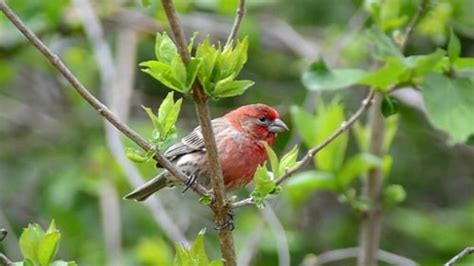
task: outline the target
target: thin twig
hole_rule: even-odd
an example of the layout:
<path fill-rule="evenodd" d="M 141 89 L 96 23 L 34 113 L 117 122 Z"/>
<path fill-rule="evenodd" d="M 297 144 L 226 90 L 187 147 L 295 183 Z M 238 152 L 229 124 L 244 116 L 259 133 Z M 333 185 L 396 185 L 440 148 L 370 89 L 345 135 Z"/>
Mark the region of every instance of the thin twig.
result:
<path fill-rule="evenodd" d="M 174 176 L 182 182 L 184 183 L 189 179 L 179 170 L 168 160 L 163 156 L 155 146 L 147 141 L 127 125 L 121 122 L 114 113 L 110 111 L 107 107 L 88 91 L 83 85 L 55 54 L 30 30 L 10 8 L 3 0 L 0 0 L 0 9 L 15 26 L 45 57 L 63 76 L 80 95 L 85 100 L 102 116 L 112 124 L 120 131 L 139 146 L 146 151 L 157 151 L 154 159 Z M 208 190 L 199 184 L 190 188 L 201 196 L 208 194 Z"/>
<path fill-rule="evenodd" d="M 359 252 L 360 247 L 354 247 L 350 248 L 331 250 L 318 255 L 314 259 L 310 258 L 311 261 L 303 262 L 302 265 L 306 266 L 327 264 L 333 262 L 357 257 Z M 389 252 L 382 250 L 378 250 L 377 255 L 378 260 L 393 265 L 414 266 L 418 264 L 416 262 L 408 258 Z"/>
<path fill-rule="evenodd" d="M 213 203 L 210 206 L 215 215 L 215 222 L 219 227 L 227 222 L 229 208 L 225 202 L 224 184 L 222 170 L 218 158 L 217 147 L 213 130 L 210 119 L 210 112 L 207 103 L 207 97 L 204 93 L 200 83 L 197 79 L 192 88 L 194 101 L 205 144 L 210 173 L 211 183 L 213 189 L 214 197 Z M 189 62 L 191 57 L 187 48 L 187 44 L 182 27 L 180 25 L 175 8 L 171 0 L 162 0 L 161 2 L 166 15 L 178 49 L 182 59 L 185 64 Z M 236 266 L 236 257 L 232 234 L 229 227 L 225 226 L 218 231 L 222 254 L 226 265 Z"/>
<path fill-rule="evenodd" d="M 239 3 L 238 9 L 237 10 L 235 19 L 231 30 L 225 45 L 226 46 L 230 45 L 235 38 L 240 27 L 240 25 L 245 14 L 245 0 L 240 0 Z"/>
<path fill-rule="evenodd" d="M 430 0 L 421 0 L 421 2 L 418 7 L 417 11 L 407 28 L 403 38 L 402 37 L 401 42 L 399 45 L 401 51 L 403 52 L 405 48 L 407 41 L 410 37 L 419 21 L 426 11 L 427 8 L 429 4 Z"/>
<path fill-rule="evenodd" d="M 372 103 L 372 100 L 374 96 L 374 92 L 375 91 L 371 90 L 363 101 L 361 105 L 357 111 L 344 123 L 331 135 L 321 144 L 309 150 L 303 158 L 299 161 L 295 167 L 289 170 L 283 175 L 276 179 L 275 184 L 279 185 L 295 173 L 299 171 L 305 167 L 312 159 L 316 154 L 328 145 L 353 125 L 369 107 Z M 251 198 L 248 198 L 243 200 L 236 202 L 231 205 L 232 208 L 239 208 L 254 203 Z"/>
<path fill-rule="evenodd" d="M 451 259 L 444 265 L 447 266 L 451 266 L 459 260 L 466 256 L 471 255 L 469 254 L 474 254 L 474 247 L 467 247 L 462 251 Z"/>

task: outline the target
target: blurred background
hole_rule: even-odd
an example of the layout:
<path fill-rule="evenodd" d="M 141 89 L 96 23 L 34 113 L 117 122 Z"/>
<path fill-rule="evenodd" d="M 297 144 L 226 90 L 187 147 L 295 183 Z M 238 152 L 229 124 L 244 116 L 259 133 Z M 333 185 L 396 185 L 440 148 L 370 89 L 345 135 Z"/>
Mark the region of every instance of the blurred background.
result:
<path fill-rule="evenodd" d="M 9 235 L 0 245 L 0 251 L 19 260 L 18 236 L 29 223 L 38 223 L 46 227 L 53 218 L 62 234 L 59 258 L 76 261 L 81 265 L 169 265 L 173 260 L 175 242 L 192 241 L 202 228 L 207 227 L 206 246 L 211 259 L 219 257 L 219 247 L 213 227 L 212 214 L 190 191 L 182 195 L 179 190 L 165 190 L 145 204 L 121 200 L 124 194 L 159 171 L 151 163 L 135 165 L 124 156 L 124 148 L 135 146 L 105 124 L 102 120 L 4 17 L 0 15 L 0 228 L 8 229 Z M 300 81 L 301 74 L 312 62 L 322 56 L 330 67 L 356 67 L 370 69 L 373 65 L 364 30 L 372 24 L 367 7 L 373 1 L 285 0 L 247 0 L 247 12 L 238 36 L 248 35 L 250 42 L 248 60 L 239 78 L 253 80 L 256 84 L 243 95 L 211 103 L 212 115 L 217 117 L 238 106 L 260 102 L 276 107 L 292 130 L 279 136 L 275 149 L 280 154 L 287 151 L 295 144 L 301 144 L 301 155 L 306 149 L 290 115 L 290 106 L 299 106 L 312 114 L 318 103 L 338 97 L 348 118 L 357 108 L 368 90 L 356 87 L 345 91 L 320 94 L 307 91 Z M 157 0 L 145 8 L 140 1 L 29 0 L 6 2 L 73 71 L 86 87 L 105 102 L 144 137 L 150 138 L 152 126 L 140 105 L 156 109 L 169 90 L 139 69 L 137 63 L 154 58 L 155 32 L 168 29 L 164 14 Z M 474 245 L 474 146 L 449 144 L 445 134 L 433 128 L 427 120 L 418 96 L 405 93 L 396 122 L 396 132 L 389 152 L 393 160 L 391 171 L 383 182 L 403 185 L 407 200 L 385 212 L 381 241 L 381 249 L 407 257 L 423 265 L 440 265 L 465 247 Z M 311 260 L 312 256 L 336 249 L 357 246 L 360 217 L 337 193 L 321 190 L 286 193 L 284 185 L 282 194 L 262 211 L 253 206 L 237 209 L 234 236 L 240 265 L 265 265 L 297 265 Z M 406 54 L 424 54 L 446 45 L 449 27 L 453 27 L 462 44 L 462 56 L 474 56 L 474 0 L 433 0 L 428 13 L 420 22 L 407 46 Z M 199 31 L 198 41 L 208 34 L 213 42 L 225 42 L 236 11 L 238 0 L 176 0 L 187 37 Z M 392 23 L 403 26 L 414 15 L 419 1 L 403 0 L 388 0 L 387 12 L 397 12 L 402 19 Z M 198 124 L 191 99 L 185 97 L 178 125 L 178 135 L 182 136 Z M 349 134 L 346 158 L 358 151 L 353 134 Z M 330 265 L 354 265 L 353 259 Z M 249 191 L 243 189 L 236 194 L 243 198 Z M 467 265 L 474 262 L 472 257 L 463 261 Z M 360 181 L 356 180 L 353 188 L 358 189 Z"/>

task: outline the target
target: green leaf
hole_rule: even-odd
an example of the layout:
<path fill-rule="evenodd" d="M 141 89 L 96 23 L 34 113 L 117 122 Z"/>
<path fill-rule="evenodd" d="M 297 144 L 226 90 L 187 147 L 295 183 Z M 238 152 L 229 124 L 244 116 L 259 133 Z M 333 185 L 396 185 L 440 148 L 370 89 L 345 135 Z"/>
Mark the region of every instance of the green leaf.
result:
<path fill-rule="evenodd" d="M 201 82 L 203 83 L 205 91 L 209 94 L 211 92 L 211 88 L 209 87 L 209 82 L 205 82 L 211 80 L 213 71 L 214 71 L 215 65 L 219 51 L 215 47 L 210 44 L 208 36 L 206 37 L 201 44 L 197 47 L 196 52 L 196 58 L 202 60 L 202 64 L 198 71 L 198 76 Z M 204 86 L 207 84 L 208 86 Z"/>
<path fill-rule="evenodd" d="M 198 265 L 207 266 L 209 261 L 208 262 L 208 257 L 205 250 L 204 241 L 204 236 L 206 231 L 204 227 L 199 233 L 192 246 L 190 252 L 192 258 L 195 263 L 194 265 Z"/>
<path fill-rule="evenodd" d="M 430 54 L 424 55 L 412 56 L 405 58 L 405 65 L 412 70 L 412 77 L 420 77 L 426 74 L 435 70 L 444 57 L 446 53 L 443 49 L 437 49 L 436 51 Z"/>
<path fill-rule="evenodd" d="M 149 7 L 151 3 L 151 0 L 141 0 L 142 6 L 147 7 Z"/>
<path fill-rule="evenodd" d="M 200 203 L 207 206 L 208 204 L 209 206 L 212 202 L 212 196 L 208 194 L 203 196 L 199 199 L 199 201 Z"/>
<path fill-rule="evenodd" d="M 454 61 L 454 65 L 456 68 L 463 69 L 467 68 L 474 69 L 474 58 L 472 57 L 468 57 L 470 58 L 458 58 Z"/>
<path fill-rule="evenodd" d="M 36 266 L 38 265 L 29 259 L 24 259 L 23 262 L 18 263 L 19 265 L 24 266 Z M 16 266 L 17 263 L 13 264 Z"/>
<path fill-rule="evenodd" d="M 289 179 L 285 188 L 285 195 L 287 195 L 292 203 L 296 205 L 299 205 L 308 199 L 315 192 L 319 190 L 336 190 L 336 181 L 334 177 L 331 173 L 312 170 L 310 171 L 300 172 L 296 174 L 290 179 Z"/>
<path fill-rule="evenodd" d="M 379 59 L 393 58 L 397 58 L 399 60 L 403 60 L 404 57 L 400 50 L 391 39 L 376 26 L 374 26 L 367 30 L 367 36 L 370 43 L 374 44 L 375 48 L 374 53 L 375 57 Z"/>
<path fill-rule="evenodd" d="M 173 112 L 174 104 L 174 93 L 170 91 L 160 105 L 158 112 L 158 122 L 162 129 L 162 135 L 165 136 L 167 135 L 170 128 L 172 126 L 175 124 L 173 122 L 170 127 L 169 123 L 168 120 L 168 116 Z M 171 117 L 172 120 L 175 117 Z"/>
<path fill-rule="evenodd" d="M 168 65 L 170 65 L 173 59 L 178 53 L 177 54 L 177 49 L 174 43 L 171 39 L 167 34 L 166 32 L 163 32 L 163 34 L 157 33 L 155 44 L 155 55 L 158 60 Z"/>
<path fill-rule="evenodd" d="M 211 95 L 214 97 L 219 98 L 230 97 L 240 95 L 244 93 L 250 86 L 254 85 L 254 82 L 249 80 L 232 80 L 234 76 L 229 76 L 228 78 L 221 80 L 217 83 L 213 92 Z"/>
<path fill-rule="evenodd" d="M 266 141 L 263 141 L 264 146 L 268 155 L 268 156 L 273 174 L 275 177 L 279 177 L 280 176 L 279 165 L 278 157 L 277 156 L 273 149 L 272 149 Z"/>
<path fill-rule="evenodd" d="M 383 67 L 373 72 L 368 73 L 366 76 L 361 79 L 358 83 L 364 85 L 372 86 L 384 92 L 388 89 L 390 85 L 396 84 L 402 81 L 401 76 L 406 70 L 405 66 L 403 65 L 401 61 L 395 58 L 387 58 L 386 63 Z"/>
<path fill-rule="evenodd" d="M 474 81 L 467 79 L 453 79 L 437 74 L 428 74 L 421 87 L 424 101 L 426 105 L 428 117 L 434 126 L 448 133 L 453 142 L 458 143 L 466 141 L 470 135 L 474 133 Z"/>
<path fill-rule="evenodd" d="M 141 69 L 143 71 L 162 83 L 164 85 L 172 89 L 182 93 L 186 93 L 186 91 L 182 84 L 175 78 L 171 69 L 171 66 L 161 62 L 157 61 L 148 61 L 140 63 L 140 67 L 146 67 Z"/>
<path fill-rule="evenodd" d="M 198 72 L 201 65 L 202 60 L 200 59 L 192 58 L 186 67 L 187 78 L 186 85 L 186 89 L 189 90 L 194 82 L 196 78 Z"/>
<path fill-rule="evenodd" d="M 174 79 L 178 81 L 180 85 L 180 90 L 184 92 L 183 93 L 187 92 L 189 88 L 187 86 L 187 74 L 186 67 L 183 62 L 180 55 L 176 53 L 172 60 L 170 66 L 171 73 L 173 74 Z"/>
<path fill-rule="evenodd" d="M 316 131 L 312 133 L 315 135 L 317 144 L 322 143 L 336 130 L 345 122 L 343 106 L 334 99 L 327 107 L 321 101 L 317 107 L 317 112 L 315 117 L 316 121 L 315 127 Z M 330 172 L 335 172 L 339 170 L 343 162 L 348 142 L 348 133 L 344 133 L 318 153 L 314 160 L 319 170 Z"/>
<path fill-rule="evenodd" d="M 359 150 L 364 151 L 368 151 L 369 141 L 369 128 L 361 123 L 360 121 L 356 121 L 352 127 L 351 130 L 356 140 Z"/>
<path fill-rule="evenodd" d="M 393 142 L 395 136 L 398 129 L 398 117 L 396 116 L 392 116 L 386 119 L 385 120 L 385 134 L 383 146 L 384 150 L 388 151 L 390 148 Z"/>
<path fill-rule="evenodd" d="M 194 32 L 192 37 L 191 37 L 190 41 L 188 45 L 188 51 L 191 55 L 192 52 L 192 48 L 193 50 L 194 44 L 196 39 L 199 34 L 199 32 Z"/>
<path fill-rule="evenodd" d="M 152 109 L 148 107 L 146 107 L 142 105 L 141 107 L 144 109 L 152 122 L 155 128 L 159 129 L 160 133 L 163 131 L 161 127 L 161 124 L 157 116 L 154 114 Z"/>
<path fill-rule="evenodd" d="M 48 266 L 50 263 L 54 258 L 57 252 L 61 235 L 59 231 L 55 230 L 57 231 L 45 234 L 44 238 L 39 242 L 38 249 L 38 260 L 41 266 Z"/>
<path fill-rule="evenodd" d="M 248 41 L 248 37 L 245 37 L 242 41 L 238 40 L 234 49 L 232 44 L 225 47 L 221 54 L 219 52 L 216 62 L 217 73 L 215 79 L 217 81 L 225 78 L 231 75 L 237 76 L 240 72 L 247 59 Z"/>
<path fill-rule="evenodd" d="M 126 152 L 127 157 L 134 162 L 139 163 L 143 163 L 148 161 L 149 160 L 147 156 L 140 151 L 132 148 L 127 147 Z"/>
<path fill-rule="evenodd" d="M 358 83 L 358 81 L 365 77 L 367 74 L 364 70 L 358 69 L 339 69 L 329 70 L 324 62 L 322 58 L 316 62 L 312 64 L 308 70 L 303 73 L 302 77 L 302 81 L 305 87 L 310 90 L 333 90 L 345 88 Z"/>
<path fill-rule="evenodd" d="M 383 99 L 381 105 L 381 111 L 384 117 L 388 117 L 398 113 L 400 105 L 400 103 L 398 99 L 392 96 L 387 96 L 386 94 Z"/>
<path fill-rule="evenodd" d="M 50 224 L 46 232 L 46 234 L 52 233 L 58 231 L 56 227 L 55 220 L 53 219 Z"/>
<path fill-rule="evenodd" d="M 275 175 L 278 177 L 285 173 L 286 170 L 291 168 L 296 165 L 296 162 L 298 154 L 298 148 L 296 144 L 292 149 L 281 158 L 279 167 L 279 171 L 278 175 Z"/>
<path fill-rule="evenodd" d="M 174 102 L 173 99 L 173 94 L 174 93 L 170 92 L 160 106 L 158 113 L 158 119 L 163 129 L 164 141 L 168 137 L 174 127 L 176 122 L 179 115 L 182 102 L 181 98 Z"/>
<path fill-rule="evenodd" d="M 312 147 L 318 144 L 315 132 L 316 132 L 316 119 L 310 114 L 305 111 L 302 107 L 294 105 L 290 107 L 290 112 L 292 119 L 292 121 L 307 147 Z"/>
<path fill-rule="evenodd" d="M 367 153 L 360 153 L 348 159 L 342 167 L 337 176 L 337 180 L 342 189 L 344 189 L 351 183 L 354 178 L 359 177 L 366 173 L 366 172 L 372 168 L 377 167 L 382 165 L 383 161 L 379 158 L 371 154 Z"/>
<path fill-rule="evenodd" d="M 50 264 L 50 266 L 79 266 L 74 261 L 70 262 L 62 261 L 57 260 L 59 261 L 55 261 Z"/>
<path fill-rule="evenodd" d="M 220 261 L 215 261 L 209 262 L 209 260 L 205 250 L 204 239 L 205 232 L 205 228 L 200 231 L 200 232 L 196 238 L 190 249 L 185 248 L 180 246 L 176 246 L 176 254 L 175 259 L 173 265 L 178 266 L 208 266 L 210 265 L 219 266 L 223 264 L 218 262 Z"/>
<path fill-rule="evenodd" d="M 406 193 L 402 185 L 393 184 L 389 185 L 384 189 L 383 194 L 383 198 L 384 206 L 386 207 L 390 207 L 395 205 L 405 200 L 406 198 Z"/>
<path fill-rule="evenodd" d="M 192 263 L 192 259 L 189 253 L 190 252 L 183 247 L 178 245 L 176 247 L 176 254 L 175 256 L 173 265 L 176 266 L 184 266 L 193 265 Z"/>
<path fill-rule="evenodd" d="M 38 246 L 45 233 L 44 232 L 39 225 L 35 224 L 33 225 L 29 224 L 28 228 L 24 229 L 19 241 L 20 243 L 20 248 L 24 258 L 30 260 L 34 263 L 39 263 L 38 258 Z"/>
<path fill-rule="evenodd" d="M 459 40 L 455 34 L 452 28 L 450 30 L 450 34 L 448 46 L 448 56 L 451 63 L 455 62 L 459 57 L 461 52 L 461 45 Z"/>
<path fill-rule="evenodd" d="M 266 166 L 259 166 L 256 171 L 254 177 L 255 186 L 255 190 L 262 198 L 269 194 L 270 192 L 274 190 L 275 186 L 276 186 L 274 181 L 270 174 L 269 174 L 267 169 Z"/>

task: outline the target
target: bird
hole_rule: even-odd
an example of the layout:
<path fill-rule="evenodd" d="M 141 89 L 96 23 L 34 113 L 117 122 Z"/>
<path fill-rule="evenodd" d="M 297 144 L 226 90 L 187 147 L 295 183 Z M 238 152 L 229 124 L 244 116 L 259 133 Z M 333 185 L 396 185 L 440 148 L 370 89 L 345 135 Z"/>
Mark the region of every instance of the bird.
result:
<path fill-rule="evenodd" d="M 251 182 L 258 167 L 267 161 L 268 156 L 263 142 L 267 142 L 270 147 L 274 142 L 278 133 L 289 130 L 287 126 L 281 119 L 278 112 L 273 108 L 265 104 L 257 103 L 240 107 L 218 118 L 212 119 L 211 123 L 215 137 L 219 160 L 222 170 L 226 192 L 232 191 Z M 169 160 L 189 178 L 186 185 L 191 186 L 195 181 L 209 189 L 211 185 L 206 149 L 202 132 L 199 125 L 187 135 L 166 150 L 163 155 Z M 131 200 L 143 201 L 156 192 L 165 187 L 172 187 L 184 184 L 165 170 L 157 176 L 140 186 L 123 198 Z"/>

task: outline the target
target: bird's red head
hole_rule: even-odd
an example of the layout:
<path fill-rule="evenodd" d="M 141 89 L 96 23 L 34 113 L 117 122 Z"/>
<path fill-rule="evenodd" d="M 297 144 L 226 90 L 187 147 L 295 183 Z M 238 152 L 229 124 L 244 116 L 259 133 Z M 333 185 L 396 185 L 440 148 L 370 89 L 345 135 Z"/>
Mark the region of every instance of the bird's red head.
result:
<path fill-rule="evenodd" d="M 270 145 L 274 140 L 276 133 L 288 130 L 288 128 L 284 122 L 279 119 L 279 114 L 275 109 L 264 104 L 254 104 L 243 106 L 227 114 L 225 117 L 233 126 L 244 133 L 249 135 L 259 141 L 261 140 L 269 142 Z"/>

